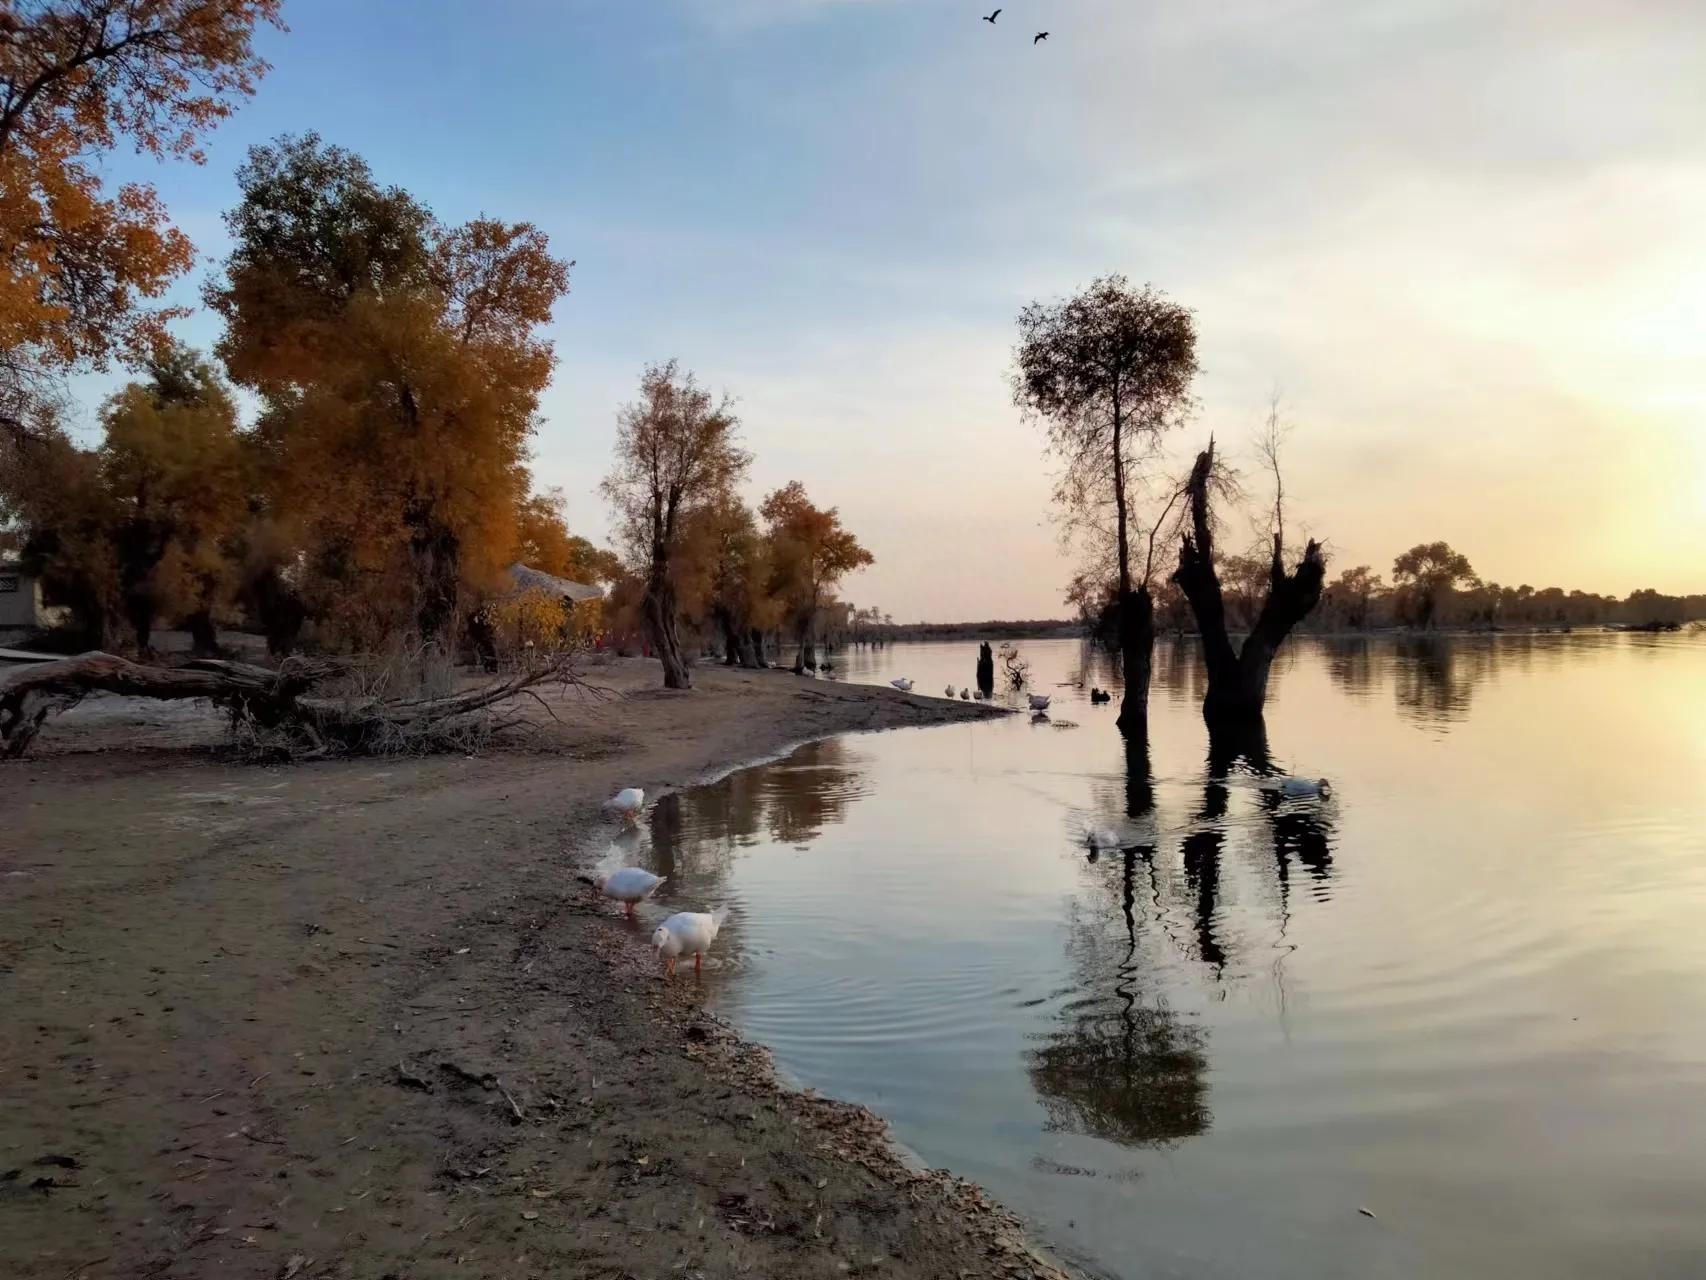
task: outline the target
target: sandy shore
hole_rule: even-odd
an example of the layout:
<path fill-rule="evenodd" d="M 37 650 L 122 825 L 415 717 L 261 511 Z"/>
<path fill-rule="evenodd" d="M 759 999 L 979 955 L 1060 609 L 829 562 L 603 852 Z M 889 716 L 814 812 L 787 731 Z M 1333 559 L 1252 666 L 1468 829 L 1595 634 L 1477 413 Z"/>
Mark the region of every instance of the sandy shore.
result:
<path fill-rule="evenodd" d="M 597 703 L 568 702 L 532 745 L 479 757 L 258 768 L 221 760 L 211 716 L 92 709 L 45 731 L 34 758 L 0 768 L 0 1008 L 0 1273 L 8 1277 L 611 1277 L 1056 1275 L 1009 1219 L 964 1182 L 902 1168 L 869 1112 L 777 1088 L 765 1057 L 701 1011 L 692 977 L 661 983 L 640 933 L 578 891 L 571 872 L 611 831 L 597 805 L 621 784 L 670 789 L 825 733 L 927 724 L 989 713 L 983 707 L 764 673 L 701 670 L 691 695 L 657 690 L 655 664 L 616 661 L 591 673 L 623 695 Z"/>

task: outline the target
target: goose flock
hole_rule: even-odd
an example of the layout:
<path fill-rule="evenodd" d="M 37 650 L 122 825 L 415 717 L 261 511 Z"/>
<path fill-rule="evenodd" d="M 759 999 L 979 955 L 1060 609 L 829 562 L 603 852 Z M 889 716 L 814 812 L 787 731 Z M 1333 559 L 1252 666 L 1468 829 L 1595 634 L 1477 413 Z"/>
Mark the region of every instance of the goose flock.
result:
<path fill-rule="evenodd" d="M 696 974 L 702 971 L 704 960 L 730 913 L 726 906 L 703 912 L 683 911 L 669 915 L 654 931 L 650 939 L 667 977 L 673 975 L 682 956 L 691 954 Z M 636 866 L 623 866 L 595 874 L 583 874 L 578 877 L 604 898 L 622 905 L 626 918 L 636 919 L 636 907 L 652 899 L 667 879 Z M 1325 779 L 1279 776 L 1263 780 L 1262 787 L 1285 800 L 1323 800 L 1331 795 L 1331 784 Z M 636 829 L 644 810 L 645 791 L 640 787 L 625 787 L 604 804 L 605 809 Z M 1099 853 L 1121 847 L 1120 834 L 1110 826 L 1088 831 L 1084 838 L 1093 861 Z M 1052 701 L 1049 695 L 1028 694 L 1029 706 L 1042 717 Z M 947 686 L 946 697 L 984 698 L 983 692 Z M 913 681 L 901 677 L 890 682 L 903 692 L 910 691 Z M 631 845 L 636 837 L 631 833 L 612 846 Z"/>
<path fill-rule="evenodd" d="M 725 906 L 706 912 L 676 912 L 665 919 L 650 937 L 666 976 L 672 976 L 682 955 L 692 954 L 696 973 L 702 971 L 704 957 L 708 953 L 729 913 Z M 636 866 L 623 866 L 593 874 L 582 874 L 577 877 L 602 897 L 621 904 L 627 919 L 636 919 L 636 907 L 652 898 L 667 879 Z M 635 828 L 643 814 L 645 793 L 641 787 L 624 788 L 604 804 L 604 808 Z M 632 836 L 617 841 L 614 847 L 632 844 Z"/>

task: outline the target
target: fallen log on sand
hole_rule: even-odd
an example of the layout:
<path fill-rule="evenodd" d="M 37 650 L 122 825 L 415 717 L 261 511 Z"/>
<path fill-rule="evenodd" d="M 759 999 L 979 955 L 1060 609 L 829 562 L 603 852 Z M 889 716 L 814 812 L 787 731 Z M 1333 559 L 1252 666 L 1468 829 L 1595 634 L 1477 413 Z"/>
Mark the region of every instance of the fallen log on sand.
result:
<path fill-rule="evenodd" d="M 176 668 L 146 665 L 97 651 L 21 669 L 0 684 L 0 741 L 8 758 L 23 755 L 49 715 L 67 710 L 94 693 L 167 700 L 206 699 L 227 713 L 240 744 L 258 753 L 300 759 L 342 754 L 394 755 L 472 749 L 524 717 L 491 715 L 491 710 L 520 697 L 530 697 L 549 710 L 532 688 L 549 681 L 580 685 L 567 654 L 538 668 L 462 692 L 436 697 L 396 697 L 368 691 L 387 681 L 364 681 L 361 664 L 289 657 L 277 669 L 223 660 L 197 660 Z M 325 692 L 325 685 L 343 684 L 341 691 Z"/>

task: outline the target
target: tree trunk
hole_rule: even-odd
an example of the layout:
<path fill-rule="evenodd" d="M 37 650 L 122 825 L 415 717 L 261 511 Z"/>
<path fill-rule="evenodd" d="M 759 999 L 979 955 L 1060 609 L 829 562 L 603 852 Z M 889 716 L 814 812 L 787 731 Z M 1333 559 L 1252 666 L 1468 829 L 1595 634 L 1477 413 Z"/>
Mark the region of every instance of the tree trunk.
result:
<path fill-rule="evenodd" d="M 457 613 L 460 572 L 460 544 L 456 534 L 441 526 L 433 525 L 416 531 L 411 543 L 415 564 L 417 596 L 416 627 L 422 641 L 444 644 L 450 640 Z"/>
<path fill-rule="evenodd" d="M 1135 592 L 1128 592 L 1120 602 L 1119 631 L 1123 679 L 1122 703 L 1117 726 L 1122 733 L 1141 735 L 1147 732 L 1147 704 L 1150 686 L 1154 640 L 1154 619 L 1153 600 L 1146 586 Z"/>
<path fill-rule="evenodd" d="M 811 626 L 809 618 L 806 623 L 797 629 L 796 637 L 797 647 L 796 659 L 792 672 L 797 675 L 803 675 L 807 669 L 815 671 L 817 667 L 815 649 L 811 637 Z"/>
<path fill-rule="evenodd" d="M 994 688 L 994 667 L 993 652 L 988 642 L 981 642 L 976 671 L 977 686 L 985 697 L 991 696 Z"/>
<path fill-rule="evenodd" d="M 245 583 L 241 593 L 244 604 L 255 621 L 259 622 L 267 639 L 269 653 L 275 657 L 283 657 L 293 651 L 307 616 L 307 607 L 275 566 L 267 565 Z"/>
<path fill-rule="evenodd" d="M 765 636 L 761 629 L 754 627 L 749 630 L 749 635 L 753 662 L 753 666 L 759 669 L 766 669 L 769 665 L 766 657 Z"/>
<path fill-rule="evenodd" d="M 1188 485 L 1192 516 L 1192 532 L 1182 536 L 1179 564 L 1172 578 L 1186 597 L 1196 619 L 1211 693 L 1216 686 L 1229 687 L 1237 681 L 1237 657 L 1228 635 L 1223 594 L 1213 563 L 1213 546 L 1207 489 L 1213 466 L 1213 441 L 1207 449 L 1198 455 Z"/>
<path fill-rule="evenodd" d="M 675 615 L 673 590 L 665 579 L 655 576 L 648 587 L 643 603 L 643 611 L 649 637 L 663 668 L 665 688 L 688 689 L 692 687 L 687 664 L 680 647 Z"/>
<path fill-rule="evenodd" d="M 723 608 L 714 606 L 712 611 L 717 628 L 722 640 L 723 654 L 723 665 L 733 667 L 740 663 L 739 648 L 737 637 L 738 629 L 731 614 Z"/>
<path fill-rule="evenodd" d="M 752 669 L 760 665 L 754 654 L 752 637 L 757 634 L 755 630 L 742 625 L 731 611 L 719 608 L 715 611 L 719 629 L 723 637 L 724 653 L 724 665 Z"/>
<path fill-rule="evenodd" d="M 219 651 L 217 630 L 210 611 L 204 608 L 189 615 L 185 623 L 191 637 L 193 656 L 200 658 L 219 657 Z"/>
<path fill-rule="evenodd" d="M 1214 564 L 1208 488 L 1213 468 L 1213 443 L 1198 456 L 1188 483 L 1193 531 L 1182 537 L 1179 565 L 1173 576 L 1196 616 L 1208 680 L 1202 713 L 1210 725 L 1259 721 L 1263 712 L 1272 662 L 1285 637 L 1319 603 L 1326 566 L 1319 543 L 1311 539 L 1297 568 L 1289 575 L 1283 570 L 1281 536 L 1274 535 L 1268 595 L 1241 652 L 1234 649 L 1227 630 L 1224 600 Z"/>
<path fill-rule="evenodd" d="M 1281 537 L 1274 534 L 1268 595 L 1239 656 L 1237 684 L 1220 699 L 1226 706 L 1211 712 L 1208 704 L 1216 701 L 1216 691 L 1211 681 L 1204 713 L 1210 718 L 1259 719 L 1264 705 L 1271 666 L 1279 648 L 1296 624 L 1309 614 L 1319 601 L 1325 576 L 1325 563 L 1318 543 L 1312 539 L 1307 543 L 1302 561 L 1290 575 L 1283 569 Z"/>
<path fill-rule="evenodd" d="M 131 626 L 138 655 L 146 658 L 153 654 L 151 639 L 155 608 L 152 593 L 145 587 L 139 585 L 126 592 L 123 603 L 127 619 Z"/>

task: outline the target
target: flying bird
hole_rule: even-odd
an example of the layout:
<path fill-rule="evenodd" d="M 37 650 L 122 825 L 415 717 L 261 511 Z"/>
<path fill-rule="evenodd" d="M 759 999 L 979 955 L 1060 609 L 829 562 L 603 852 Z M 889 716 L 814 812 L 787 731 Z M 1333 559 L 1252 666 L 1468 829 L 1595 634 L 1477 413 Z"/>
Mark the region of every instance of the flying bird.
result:
<path fill-rule="evenodd" d="M 1049 37 L 1049 32 L 1043 31 L 1036 34 L 1033 40 L 1033 45 L 1045 40 Z"/>
<path fill-rule="evenodd" d="M 982 20 L 994 25 L 1002 9 L 998 8 L 989 15 L 983 17 Z"/>
<path fill-rule="evenodd" d="M 704 955 L 710 948 L 728 914 L 727 907 L 720 907 L 710 913 L 681 912 L 671 916 L 660 925 L 652 936 L 652 942 L 665 965 L 666 974 L 673 976 L 679 955 L 689 951 L 693 952 L 696 972 L 701 969 Z"/>

